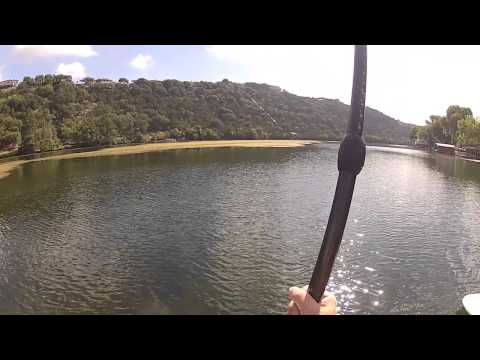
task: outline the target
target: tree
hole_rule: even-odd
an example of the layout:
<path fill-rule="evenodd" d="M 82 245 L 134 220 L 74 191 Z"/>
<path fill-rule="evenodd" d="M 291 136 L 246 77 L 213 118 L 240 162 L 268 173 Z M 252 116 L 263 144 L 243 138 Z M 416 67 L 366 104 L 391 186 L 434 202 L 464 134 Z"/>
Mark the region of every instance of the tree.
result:
<path fill-rule="evenodd" d="M 416 126 L 417 127 L 413 127 L 410 132 L 409 137 L 410 141 L 414 144 L 417 139 L 417 135 L 418 127 Z"/>
<path fill-rule="evenodd" d="M 20 133 L 22 122 L 10 116 L 0 116 L 0 150 L 14 146 L 20 144 L 21 140 L 21 131 Z"/>
<path fill-rule="evenodd" d="M 39 96 L 43 98 L 49 98 L 53 96 L 54 94 L 54 89 L 52 85 L 50 84 L 45 84 L 44 86 L 40 86 L 35 89 L 35 93 Z"/>
<path fill-rule="evenodd" d="M 34 111 L 28 111 L 25 115 L 25 119 L 22 125 L 21 135 L 23 140 L 22 145 L 19 150 L 20 153 L 31 153 L 39 151 L 48 151 L 58 149 L 61 145 L 56 133 L 56 130 L 51 121 L 51 114 L 45 110 L 38 110 Z"/>
<path fill-rule="evenodd" d="M 458 122 L 458 132 L 457 141 L 459 145 L 480 145 L 480 121 L 472 116 L 467 116 Z"/>
<path fill-rule="evenodd" d="M 54 75 L 54 79 L 53 80 L 54 84 L 58 84 L 64 82 L 72 83 L 73 81 L 72 77 L 71 75 L 57 74 L 59 75 Z"/>
<path fill-rule="evenodd" d="M 120 83 L 124 84 L 128 84 L 129 82 L 130 81 L 126 78 L 121 78 L 117 81 Z"/>
<path fill-rule="evenodd" d="M 185 134 L 184 130 L 181 130 L 177 128 L 174 128 L 169 131 L 170 136 L 175 139 L 179 139 L 180 140 L 185 138 Z"/>
<path fill-rule="evenodd" d="M 95 124 L 97 127 L 99 136 L 98 143 L 102 145 L 113 145 L 114 141 L 117 136 L 117 130 L 115 124 L 113 120 L 113 114 L 109 113 L 95 119 Z"/>
<path fill-rule="evenodd" d="M 29 76 L 25 76 L 22 81 L 24 85 L 30 86 L 34 84 L 34 80 L 30 77 Z"/>
<path fill-rule="evenodd" d="M 64 144 L 76 144 L 80 143 L 79 134 L 78 128 L 79 122 L 73 119 L 66 119 L 60 127 L 59 136 Z"/>
<path fill-rule="evenodd" d="M 448 107 L 447 112 L 448 125 L 449 129 L 450 140 L 453 145 L 456 141 L 456 134 L 458 127 L 458 122 L 464 119 L 468 116 L 472 116 L 472 112 L 470 108 L 465 107 L 461 107 L 457 105 L 452 105 Z"/>
<path fill-rule="evenodd" d="M 207 128 L 202 135 L 203 135 L 202 138 L 206 140 L 216 140 L 220 138 L 220 137 L 216 129 Z"/>
<path fill-rule="evenodd" d="M 164 130 L 168 129 L 171 122 L 169 118 L 163 114 L 159 114 L 152 118 L 152 120 L 150 126 L 152 131 Z"/>
<path fill-rule="evenodd" d="M 44 79 L 45 80 L 43 75 L 37 75 L 34 80 L 34 83 L 37 85 L 42 85 L 44 83 Z"/>
<path fill-rule="evenodd" d="M 55 86 L 54 97 L 52 101 L 55 105 L 59 105 L 58 109 L 59 108 L 63 108 L 68 107 L 69 103 L 74 103 L 76 99 L 77 91 L 75 85 L 72 83 L 67 81 L 63 81 Z"/>
<path fill-rule="evenodd" d="M 46 74 L 44 77 L 44 84 L 53 84 L 53 82 L 54 76 L 50 74 Z"/>
<path fill-rule="evenodd" d="M 432 128 L 431 123 L 427 121 L 425 126 L 421 126 L 417 127 L 416 134 L 417 132 L 417 137 L 419 140 L 423 140 L 425 142 L 431 147 L 433 146 L 435 142 L 432 133 Z"/>
<path fill-rule="evenodd" d="M 427 124 L 431 135 L 431 140 L 434 143 L 438 142 L 443 143 L 448 143 L 450 138 L 449 134 L 448 129 L 445 125 L 446 121 L 445 117 L 434 115 L 430 116 L 430 120 Z"/>

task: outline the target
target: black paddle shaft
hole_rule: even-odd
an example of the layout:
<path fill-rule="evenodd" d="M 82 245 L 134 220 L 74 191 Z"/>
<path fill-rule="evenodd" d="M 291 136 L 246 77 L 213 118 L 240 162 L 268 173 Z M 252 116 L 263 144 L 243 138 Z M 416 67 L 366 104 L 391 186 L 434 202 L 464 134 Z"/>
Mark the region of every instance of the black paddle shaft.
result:
<path fill-rule="evenodd" d="M 338 166 L 339 174 L 332 206 L 327 226 L 320 251 L 309 285 L 308 292 L 317 302 L 321 300 L 328 282 L 343 235 L 349 211 L 354 189 L 356 177 L 364 166 L 366 147 L 362 137 L 365 107 L 367 64 L 367 50 L 366 45 L 355 45 L 354 71 L 352 91 L 350 120 L 347 125 L 346 134 L 340 146 L 338 156 Z"/>

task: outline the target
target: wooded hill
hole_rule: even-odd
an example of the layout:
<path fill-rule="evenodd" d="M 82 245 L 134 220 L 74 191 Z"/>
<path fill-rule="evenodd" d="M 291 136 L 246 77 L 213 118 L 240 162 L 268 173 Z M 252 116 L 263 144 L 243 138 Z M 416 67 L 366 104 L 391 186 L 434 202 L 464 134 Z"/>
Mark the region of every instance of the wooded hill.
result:
<path fill-rule="evenodd" d="M 240 84 L 224 80 L 220 82 L 190 82 L 171 80 L 162 81 L 139 79 L 131 82 L 123 78 L 117 82 L 101 79 L 86 78 L 77 84 L 68 75 L 40 75 L 34 78 L 27 77 L 16 87 L 0 91 L 0 149 L 11 148 L 18 145 L 23 153 L 59 149 L 65 145 L 78 146 L 112 145 L 125 143 L 149 142 L 167 138 L 175 138 L 181 140 L 244 139 L 292 139 L 341 140 L 349 114 L 349 106 L 337 100 L 296 96 L 277 87 L 265 84 L 249 83 Z M 367 108 L 365 123 L 365 138 L 367 142 L 375 142 L 404 144 L 409 142 L 409 135 L 413 125 L 403 123 L 373 109 Z"/>

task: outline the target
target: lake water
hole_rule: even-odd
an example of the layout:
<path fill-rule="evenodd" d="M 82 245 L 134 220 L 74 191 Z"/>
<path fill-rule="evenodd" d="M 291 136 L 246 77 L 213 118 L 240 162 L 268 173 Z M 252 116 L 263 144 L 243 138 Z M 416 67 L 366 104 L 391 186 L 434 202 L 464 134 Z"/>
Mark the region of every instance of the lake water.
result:
<path fill-rule="evenodd" d="M 130 314 L 282 314 L 286 312 L 288 287 L 308 283 L 321 243 L 336 184 L 338 144 L 321 144 L 303 148 L 213 149 L 182 150 L 133 155 L 48 161 L 24 165 L 0 182 L 0 313 L 46 314 L 95 313 Z M 365 168 L 358 177 L 347 227 L 328 289 L 336 293 L 340 314 L 455 314 L 461 307 L 461 298 L 467 293 L 480 291 L 480 163 L 407 149 L 368 147 Z"/>

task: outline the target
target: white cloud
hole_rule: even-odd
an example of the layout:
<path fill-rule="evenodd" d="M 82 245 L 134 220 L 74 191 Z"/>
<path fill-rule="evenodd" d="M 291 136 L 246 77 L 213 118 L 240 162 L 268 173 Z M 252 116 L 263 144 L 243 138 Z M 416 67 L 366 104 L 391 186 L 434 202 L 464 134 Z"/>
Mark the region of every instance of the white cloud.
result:
<path fill-rule="evenodd" d="M 444 114 L 448 106 L 454 104 L 471 107 L 475 115 L 480 115 L 480 104 L 478 100 L 478 85 L 480 81 L 480 46 L 400 46 L 368 46 L 368 57 L 367 105 L 377 109 L 388 115 L 406 122 L 421 124 L 432 114 Z M 353 46 L 231 46 L 215 45 L 207 47 L 207 52 L 219 61 L 237 66 L 246 71 L 235 71 L 233 75 L 225 74 L 230 80 L 242 82 L 249 81 L 264 82 L 279 86 L 295 94 L 307 96 L 337 98 L 346 103 L 350 103 L 353 62 Z"/>
<path fill-rule="evenodd" d="M 75 63 L 67 64 L 62 63 L 58 66 L 57 71 L 57 73 L 60 74 L 67 75 L 71 75 L 73 80 L 79 80 L 85 77 L 86 77 L 86 73 L 85 68 L 82 63 L 77 62 L 73 62 Z"/>
<path fill-rule="evenodd" d="M 135 68 L 143 71 L 149 68 L 153 67 L 154 63 L 152 56 L 148 55 L 138 54 L 130 63 L 131 66 Z"/>
<path fill-rule="evenodd" d="M 3 66 L 0 66 L 0 81 L 4 80 L 3 79 L 2 73 L 3 69 Z"/>
<path fill-rule="evenodd" d="M 97 55 L 92 46 L 90 45 L 15 45 L 14 50 L 16 54 L 26 58 L 35 57 L 46 57 L 69 56 L 76 56 L 85 58 Z"/>

